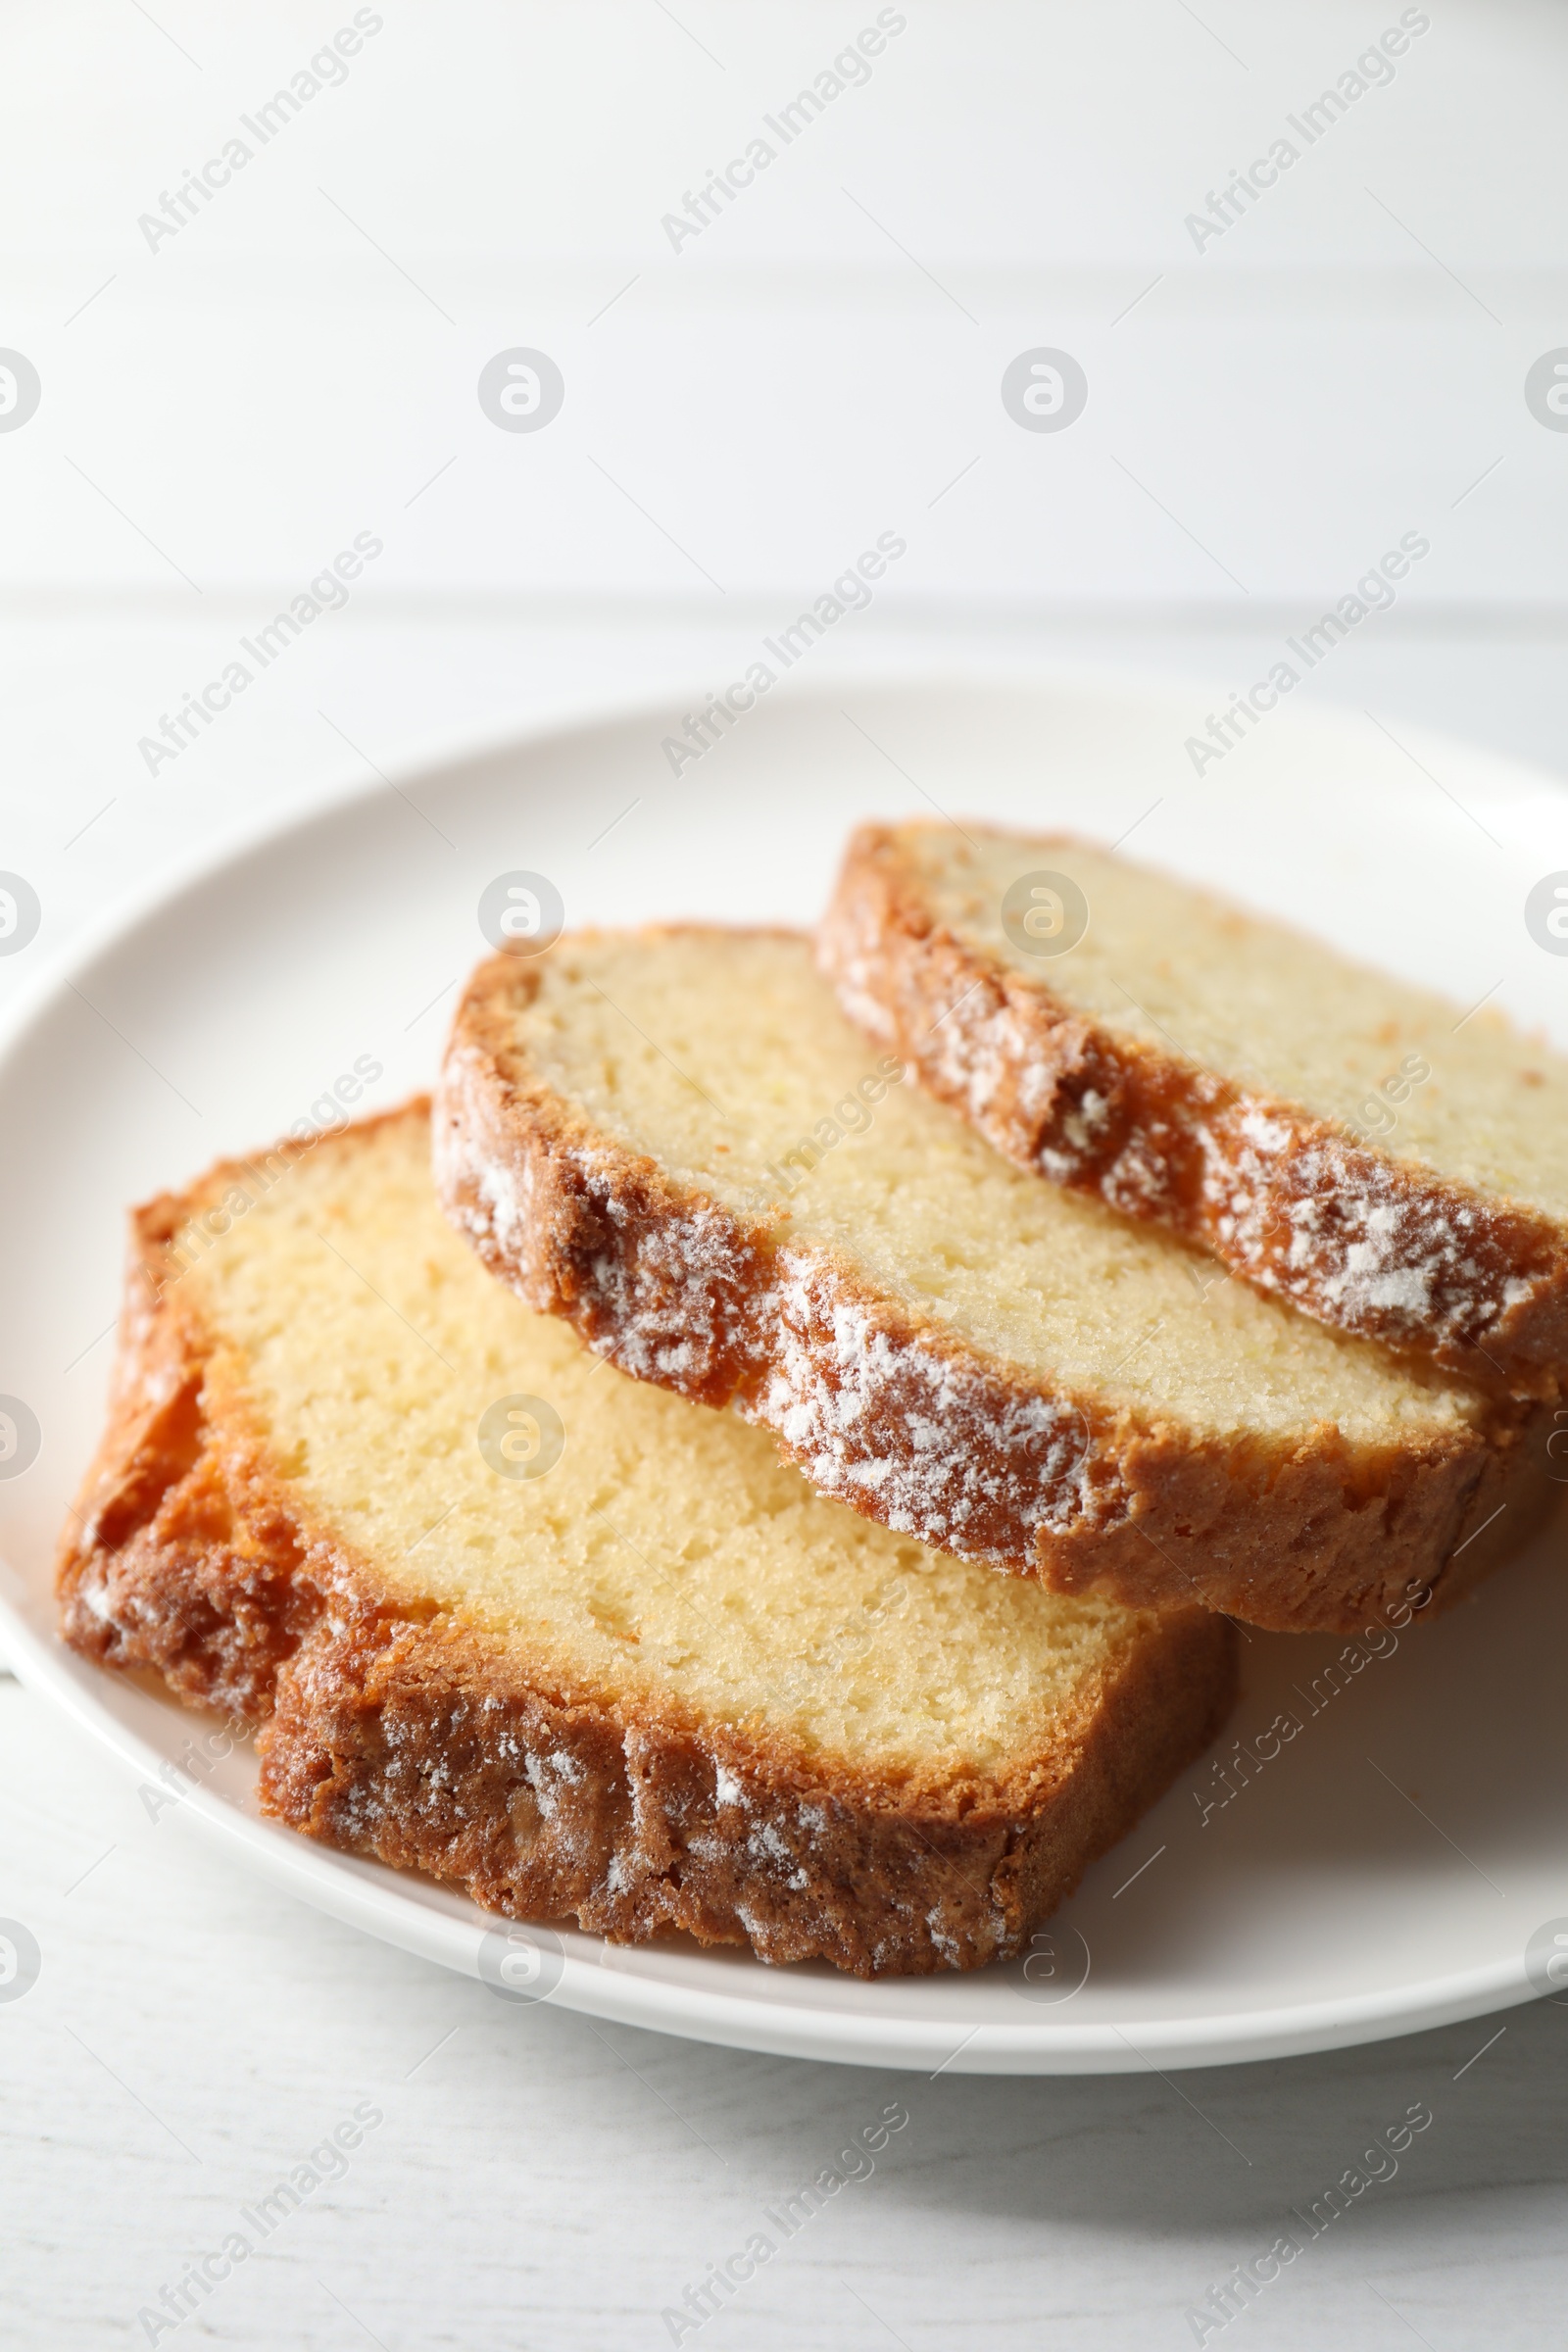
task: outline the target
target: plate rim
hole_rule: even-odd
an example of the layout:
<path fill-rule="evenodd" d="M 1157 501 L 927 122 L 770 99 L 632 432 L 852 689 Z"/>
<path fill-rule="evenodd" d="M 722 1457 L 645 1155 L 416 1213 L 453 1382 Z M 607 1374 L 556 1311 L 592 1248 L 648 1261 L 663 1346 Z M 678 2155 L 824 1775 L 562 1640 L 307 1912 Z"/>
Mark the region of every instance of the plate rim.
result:
<path fill-rule="evenodd" d="M 1181 2071 L 1307 2055 L 1389 2039 L 1501 2011 L 1537 1998 L 1520 1957 L 1370 1996 L 1278 2006 L 1236 2017 L 1148 2021 L 1131 2027 L 1022 2022 L 1014 2029 L 984 2021 L 955 2042 L 953 2029 L 930 2019 L 899 2019 L 753 2001 L 716 1985 L 700 1989 L 635 1975 L 609 1956 L 637 1949 L 584 1935 L 601 1952 L 594 1961 L 567 1951 L 561 1983 L 544 2001 L 569 2011 L 712 2044 L 788 2057 L 931 2074 L 1069 2075 Z M 174 1811 L 299 1901 L 455 1974 L 480 1981 L 480 1930 L 404 1895 L 392 1866 L 339 1851 L 249 1814 L 210 1788 L 193 1784 Z M 91 1696 L 92 1668 L 38 1635 L 0 1591 L 8 1661 L 22 1682 L 96 1741 L 126 1776 L 143 1785 L 156 1781 L 162 1760 L 153 1746 Z M 189 1711 L 149 1691 L 142 1694 L 182 1723 Z"/>

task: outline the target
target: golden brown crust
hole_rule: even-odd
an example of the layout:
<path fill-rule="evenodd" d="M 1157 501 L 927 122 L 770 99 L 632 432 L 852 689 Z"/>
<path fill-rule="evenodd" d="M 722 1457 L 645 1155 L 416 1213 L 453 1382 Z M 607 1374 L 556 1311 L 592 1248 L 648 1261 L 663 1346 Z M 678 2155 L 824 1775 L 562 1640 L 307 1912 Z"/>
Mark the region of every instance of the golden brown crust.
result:
<path fill-rule="evenodd" d="M 1470 1540 L 1503 1500 L 1508 1539 L 1525 1531 L 1524 1490 L 1546 1486 L 1532 1457 L 1530 1409 L 1499 1398 L 1485 1429 L 1453 1425 L 1356 1449 L 1330 1424 L 1302 1431 L 1293 1444 L 1230 1443 L 1066 1382 L 1055 1388 L 972 1350 L 949 1329 L 875 1287 L 839 1253 L 793 1238 L 785 1212 L 735 1213 L 593 1128 L 524 1058 L 516 1016 L 539 985 L 541 964 L 499 955 L 477 968 L 459 1010 L 437 1096 L 433 1151 L 442 1204 L 487 1264 L 533 1307 L 561 1315 L 623 1370 L 764 1424 L 818 1486 L 865 1514 L 932 1544 L 1075 1592 L 1098 1592 L 1138 1606 L 1206 1606 L 1278 1631 L 1348 1631 L 1418 1593 L 1446 1602 L 1512 1544 Z"/>
<path fill-rule="evenodd" d="M 1239 1275 L 1324 1322 L 1483 1379 L 1490 1368 L 1522 1395 L 1554 1396 L 1568 1361 L 1568 1237 L 1540 1211 L 1491 1198 L 1411 1159 L 1398 1159 L 1285 1100 L 1223 1080 L 1157 1043 L 1128 1036 L 1087 1016 L 1052 989 L 1049 973 L 1026 974 L 936 919 L 900 827 L 867 824 L 853 836 L 818 941 L 819 958 L 848 1014 L 908 1062 L 929 1091 L 961 1110 L 1009 1157 L 1141 1219 L 1161 1222 L 1216 1255 Z M 1069 836 L 1043 836 L 1038 846 L 1071 854 Z"/>
<path fill-rule="evenodd" d="M 263 1807 L 313 1837 L 457 1882 L 487 1907 L 514 1917 L 574 1917 L 617 1940 L 682 1929 L 707 1943 L 748 1943 L 769 1962 L 820 1957 L 861 1976 L 970 1967 L 1013 1952 L 1221 1726 L 1235 1690 L 1234 1634 L 1223 1622 L 1189 1609 L 1149 1634 L 1046 1752 L 1002 1782 L 978 1776 L 924 1785 L 806 1756 L 786 1739 L 742 1740 L 732 1730 L 587 1689 L 573 1690 L 515 1640 L 392 1595 L 369 1562 L 303 1516 L 237 1399 L 233 1372 L 180 1279 L 174 1238 L 193 1211 L 221 1199 L 245 1163 L 231 1163 L 181 1200 L 162 1199 L 136 1215 L 118 1387 L 107 1434 L 62 1542 L 58 1589 L 65 1639 L 100 1664 L 159 1670 L 176 1690 L 261 1724 Z"/>

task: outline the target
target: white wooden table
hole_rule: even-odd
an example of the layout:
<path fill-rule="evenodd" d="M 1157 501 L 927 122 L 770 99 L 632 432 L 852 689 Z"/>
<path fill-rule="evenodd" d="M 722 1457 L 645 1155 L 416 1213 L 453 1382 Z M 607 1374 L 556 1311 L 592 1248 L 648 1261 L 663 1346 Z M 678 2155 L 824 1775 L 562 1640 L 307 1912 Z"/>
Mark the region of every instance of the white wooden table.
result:
<path fill-rule="evenodd" d="M 135 1789 L 13 1682 L 0 1683 L 0 1890 L 43 1955 L 32 1989 L 0 2007 L 0 2135 L 7 2342 L 41 2352 L 148 2341 L 137 2316 L 238 2230 L 258 2247 L 159 2340 L 314 2352 L 490 2345 L 559 2352 L 670 2343 L 663 2312 L 760 2230 L 780 2249 L 687 2343 L 839 2352 L 1046 2346 L 1095 2352 L 1194 2342 L 1189 2313 L 1233 2266 L 1262 2253 L 1387 2127 L 1421 2102 L 1434 2117 L 1390 2180 L 1373 2186 L 1217 2339 L 1309 2352 L 1385 2352 L 1418 2339 L 1440 2352 L 1560 2342 L 1568 2263 L 1563 2197 L 1568 2009 L 1549 2004 L 1342 2055 L 1171 2077 L 1017 2081 L 880 2074 L 706 2049 L 539 2007 L 519 2008 L 299 1907 L 243 1875 L 169 1813 L 149 1823 Z M 879 2156 L 784 2242 L 769 2217 L 890 2109 L 908 2116 Z M 262 2236 L 256 2208 L 316 2150 L 320 2180 Z M 346 2158 L 321 2149 L 356 2111 L 383 2117 Z"/>

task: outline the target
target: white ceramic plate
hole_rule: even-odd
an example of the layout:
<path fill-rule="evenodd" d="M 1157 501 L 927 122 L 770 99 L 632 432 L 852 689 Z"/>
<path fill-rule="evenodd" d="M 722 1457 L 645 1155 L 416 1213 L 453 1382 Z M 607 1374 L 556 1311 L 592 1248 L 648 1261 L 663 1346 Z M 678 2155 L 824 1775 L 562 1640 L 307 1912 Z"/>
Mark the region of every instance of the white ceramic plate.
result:
<path fill-rule="evenodd" d="M 810 918 L 823 900 L 847 825 L 861 814 L 946 809 L 1091 831 L 1217 883 L 1471 1004 L 1486 992 L 1566 1042 L 1563 961 L 1535 943 L 1523 919 L 1527 890 L 1568 860 L 1568 800 L 1545 778 L 1408 730 L 1284 708 L 1199 780 L 1185 747 L 1220 698 L 1078 678 L 906 687 L 866 680 L 819 697 L 777 690 L 677 778 L 662 747 L 671 716 L 633 712 L 344 799 L 165 892 L 45 976 L 10 1026 L 0 1061 L 0 1130 L 10 1149 L 0 1249 L 0 1388 L 37 1415 L 42 1448 L 24 1474 L 0 1479 L 4 1648 L 19 1671 L 146 1780 L 187 1750 L 190 1715 L 75 1659 L 53 1641 L 49 1555 L 99 1427 L 112 1350 L 124 1204 L 298 1121 L 362 1055 L 384 1065 L 371 1099 L 389 1102 L 433 1077 L 457 980 L 482 949 L 475 903 L 499 872 L 542 871 L 562 890 L 569 920 Z M 1030 1964 L 945 1980 L 857 1984 L 818 1964 L 779 1970 L 678 1942 L 628 1950 L 564 1928 L 555 2001 L 610 2018 L 743 2047 L 844 2061 L 986 2073 L 1166 2069 L 1332 2047 L 1477 2014 L 1530 1997 L 1530 1938 L 1568 1912 L 1568 1716 L 1560 1690 L 1568 1619 L 1559 1529 L 1466 1607 L 1330 1676 L 1336 1641 L 1253 1636 L 1232 1732 L 1250 1749 L 1282 1709 L 1302 1725 L 1226 1802 L 1207 1758 L 1087 1879 Z M 194 1785 L 181 1807 L 303 1899 L 454 1969 L 475 1975 L 487 1915 L 443 1887 L 320 1848 L 258 1818 L 248 1758 L 237 1753 Z"/>

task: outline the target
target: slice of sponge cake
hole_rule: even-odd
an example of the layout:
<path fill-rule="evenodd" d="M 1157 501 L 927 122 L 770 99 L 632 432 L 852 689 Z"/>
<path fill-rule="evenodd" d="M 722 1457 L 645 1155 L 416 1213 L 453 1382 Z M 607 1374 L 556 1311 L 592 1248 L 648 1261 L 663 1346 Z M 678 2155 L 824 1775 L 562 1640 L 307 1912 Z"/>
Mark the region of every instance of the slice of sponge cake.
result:
<path fill-rule="evenodd" d="M 139 1212 L 113 1421 L 61 1548 L 60 1592 L 66 1638 L 104 1664 L 158 1670 L 178 1692 L 260 1720 L 264 1807 L 313 1836 L 462 1884 L 486 1905 L 516 1916 L 565 1916 L 623 1939 L 676 1928 L 778 1961 L 819 1956 L 861 1975 L 964 1968 L 1012 1952 L 1220 1726 L 1233 1691 L 1233 1629 L 1201 1611 L 1163 1616 L 1054 1595 L 895 1535 L 817 1494 L 760 1431 L 626 1377 L 493 1281 L 436 1206 L 425 1109 L 416 1106 L 332 1137 L 227 1165 Z"/>
<path fill-rule="evenodd" d="M 863 827 L 852 840 L 818 946 L 846 1011 L 1015 1161 L 1202 1244 L 1240 1275 L 1326 1322 L 1534 1394 L 1551 1395 L 1568 1371 L 1568 1060 L 1511 1027 L 1488 1005 L 1470 1009 L 1354 963 L 1328 947 L 1079 840 L 916 824 Z"/>
<path fill-rule="evenodd" d="M 845 1020 L 801 937 L 692 928 L 567 937 L 535 961 L 499 956 L 478 969 L 459 1012 L 438 1097 L 434 1146 L 442 1199 L 482 1255 L 531 1304 L 561 1314 L 624 1370 L 762 1422 L 819 1486 L 888 1526 L 957 1554 L 1136 1603 L 1202 1603 L 1280 1630 L 1348 1630 L 1419 1589 L 1449 1597 L 1528 1526 L 1525 1493 L 1550 1491 L 1527 1444 L 1527 1409 L 1311 1321 L 1240 1284 L 1181 1242 L 1014 1166 L 952 1110 L 926 1098 Z"/>

